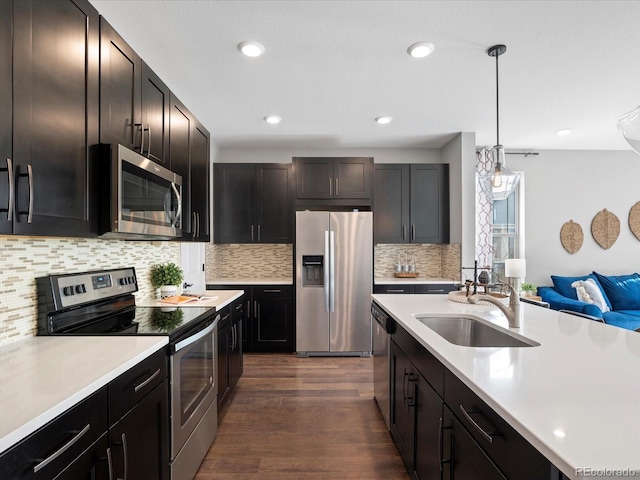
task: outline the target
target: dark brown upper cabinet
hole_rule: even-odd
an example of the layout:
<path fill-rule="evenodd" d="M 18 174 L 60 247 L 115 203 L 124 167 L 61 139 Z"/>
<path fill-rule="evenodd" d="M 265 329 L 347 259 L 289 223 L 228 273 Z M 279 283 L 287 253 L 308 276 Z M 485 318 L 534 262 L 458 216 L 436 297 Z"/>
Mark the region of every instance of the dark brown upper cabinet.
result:
<path fill-rule="evenodd" d="M 101 26 L 100 39 L 100 62 L 101 66 L 100 81 L 100 142 L 121 144 L 151 159 L 168 167 L 169 163 L 169 118 L 170 90 L 164 83 L 111 26 L 104 18 L 100 17 Z"/>
<path fill-rule="evenodd" d="M 183 240 L 208 242 L 210 238 L 209 201 L 209 192 L 210 134 L 204 127 L 175 96 L 171 94 L 170 103 L 170 112 L 169 145 L 171 170 L 182 176 L 182 224 Z"/>
<path fill-rule="evenodd" d="M 100 142 L 107 144 L 121 144 L 140 153 L 143 133 L 141 117 L 142 60 L 136 53 L 112 27 L 104 18 L 100 16 Z"/>
<path fill-rule="evenodd" d="M 248 164 L 220 163 L 214 165 L 215 197 L 215 222 L 214 237 L 216 243 L 293 243 L 293 201 L 294 188 L 293 184 L 292 165 L 276 163 L 270 164 Z"/>
<path fill-rule="evenodd" d="M 296 178 L 296 197 L 298 205 L 326 205 L 363 206 L 371 205 L 371 180 L 373 161 L 372 157 L 294 157 L 293 161 Z"/>
<path fill-rule="evenodd" d="M 0 165 L 0 232 L 31 235 L 87 236 L 91 234 L 89 203 L 89 146 L 98 142 L 99 62 L 99 17 L 97 12 L 86 0 L 63 0 L 54 2 L 43 0 L 0 1 L 0 97 L 3 107 L 0 112 L 0 146 L 3 161 Z"/>
<path fill-rule="evenodd" d="M 1 106 L 0 113 L 0 234 L 9 234 L 13 232 L 14 200 L 13 191 L 14 187 L 13 176 L 14 171 L 12 160 L 13 156 L 12 145 L 13 117 L 12 104 L 13 106 L 12 89 L 13 76 L 12 57 L 13 2 L 3 0 L 0 4 L 0 101 Z"/>
<path fill-rule="evenodd" d="M 447 243 L 449 239 L 449 187 L 448 164 L 375 164 L 374 169 L 374 243 Z"/>
<path fill-rule="evenodd" d="M 170 100 L 170 90 L 143 60 L 142 65 L 141 110 L 142 145 L 141 149 L 143 155 L 168 167 L 169 153 L 169 122 Z"/>

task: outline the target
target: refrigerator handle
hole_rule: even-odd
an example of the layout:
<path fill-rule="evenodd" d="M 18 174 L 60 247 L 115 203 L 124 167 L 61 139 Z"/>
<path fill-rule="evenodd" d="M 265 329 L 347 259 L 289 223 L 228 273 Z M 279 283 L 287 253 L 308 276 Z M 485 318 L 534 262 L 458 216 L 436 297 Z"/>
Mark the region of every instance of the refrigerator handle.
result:
<path fill-rule="evenodd" d="M 329 281 L 330 285 L 330 312 L 334 313 L 335 309 L 335 231 L 330 231 L 330 269 L 330 277 Z"/>
<path fill-rule="evenodd" d="M 330 312 L 330 284 L 329 277 L 330 279 L 329 252 L 329 232 L 325 230 L 324 235 L 324 282 L 325 308 L 326 312 Z"/>

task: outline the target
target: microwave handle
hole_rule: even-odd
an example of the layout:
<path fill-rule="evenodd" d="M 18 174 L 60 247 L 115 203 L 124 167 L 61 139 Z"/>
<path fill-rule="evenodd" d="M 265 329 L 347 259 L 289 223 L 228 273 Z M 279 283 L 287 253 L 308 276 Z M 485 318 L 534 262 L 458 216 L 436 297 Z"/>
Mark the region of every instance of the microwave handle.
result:
<path fill-rule="evenodd" d="M 176 227 L 181 216 L 182 210 L 182 201 L 181 194 L 176 187 L 175 182 L 171 182 L 171 187 L 176 195 L 176 196 L 178 200 L 177 211 L 174 220 L 171 225 L 172 227 Z"/>

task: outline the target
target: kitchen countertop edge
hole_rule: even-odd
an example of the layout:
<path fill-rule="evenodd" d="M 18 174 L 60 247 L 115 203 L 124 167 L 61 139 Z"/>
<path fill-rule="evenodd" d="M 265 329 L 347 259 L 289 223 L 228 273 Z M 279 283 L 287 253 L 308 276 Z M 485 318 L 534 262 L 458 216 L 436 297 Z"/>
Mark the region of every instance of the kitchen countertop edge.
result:
<path fill-rule="evenodd" d="M 39 402 L 39 413 L 29 415 L 29 419 L 21 419 L 18 427 L 8 427 L 8 431 L 0 430 L 0 455 L 36 431 L 97 391 L 128 370 L 168 344 L 168 336 L 140 336 L 135 338 L 135 343 L 125 360 L 118 362 L 114 361 L 107 371 L 87 376 L 82 380 L 81 384 L 76 386 L 72 394 L 64 393 L 63 389 L 57 394 L 47 396 L 47 401 L 41 398 L 29 398 L 28 402 Z M 6 346 L 8 350 L 14 351 L 16 357 L 23 357 L 38 354 L 43 347 L 52 349 L 49 355 L 63 357 L 69 346 L 73 344 L 77 347 L 86 348 L 92 358 L 100 358 L 100 354 L 111 354 L 113 350 L 113 345 L 122 340 L 130 339 L 134 337 L 84 337 L 35 337 Z M 9 424 L 5 416 L 16 409 L 0 408 L 0 426 Z M 11 355 L 2 351 L 3 361 L 11 361 Z M 59 346 L 49 345 L 55 342 L 59 342 Z M 53 371 L 49 371 L 48 375 L 54 375 Z M 85 342 L 85 346 L 80 346 L 81 342 Z M 60 375 L 65 374 L 60 370 Z M 29 395 L 25 391 L 25 397 Z"/>
<path fill-rule="evenodd" d="M 505 420 L 534 447 L 570 479 L 586 478 L 577 473 L 580 468 L 589 467 L 613 470 L 628 468 L 640 474 L 640 461 L 629 453 L 629 448 L 623 453 L 586 449 L 591 443 L 588 433 L 598 431 L 601 436 L 635 444 L 638 437 L 630 425 L 625 437 L 619 429 L 603 432 L 603 425 L 620 425 L 609 417 L 600 422 L 593 418 L 596 405 L 602 407 L 597 396 L 585 397 L 575 385 L 587 385 L 591 369 L 588 361 L 599 364 L 598 359 L 588 356 L 595 346 L 607 345 L 609 353 L 617 347 L 609 337 L 614 337 L 619 342 L 633 342 L 634 349 L 640 348 L 640 334 L 536 306 L 524 304 L 525 318 L 520 329 L 510 329 L 505 318 L 496 307 L 459 304 L 448 300 L 446 295 L 401 295 L 375 294 L 371 297 L 420 343 Z M 500 328 L 539 342 L 543 346 L 526 348 L 531 355 L 528 359 L 523 349 L 475 349 L 451 344 L 416 319 L 415 315 L 422 312 L 426 314 L 475 317 L 492 323 Z M 486 378 L 487 350 L 500 351 L 515 351 L 512 358 L 512 367 L 521 378 L 530 372 L 531 382 L 516 378 L 509 380 Z M 573 435 L 571 444 L 565 444 L 563 436 L 556 438 L 550 431 L 554 421 L 567 428 L 565 433 Z M 560 385 L 563 369 L 571 369 L 574 363 L 579 364 L 584 359 L 584 372 L 573 371 L 565 385 Z M 599 392 L 607 398 L 617 398 L 628 384 L 621 382 L 615 391 Z M 565 333 L 573 328 L 571 341 L 558 350 L 558 336 Z M 542 418 L 534 414 L 540 405 L 545 405 L 556 418 Z M 544 362 L 544 356 L 552 357 L 559 353 L 566 354 L 565 363 L 558 363 L 561 359 L 549 358 Z M 596 455 L 613 461 L 611 465 L 599 465 Z M 640 392 L 637 388 L 623 391 L 628 397 Z M 632 374 L 632 364 L 618 375 Z M 542 373 L 556 365 L 554 376 Z M 620 356 L 640 354 L 633 352 L 618 352 Z M 610 377 L 611 365 L 602 367 Z M 623 409 L 618 408 L 615 414 L 624 417 Z M 549 388 L 555 395 L 543 395 Z M 593 460 L 580 460 L 584 456 Z M 580 412 L 574 411 L 580 404 Z M 538 391 L 543 384 L 544 390 Z"/>

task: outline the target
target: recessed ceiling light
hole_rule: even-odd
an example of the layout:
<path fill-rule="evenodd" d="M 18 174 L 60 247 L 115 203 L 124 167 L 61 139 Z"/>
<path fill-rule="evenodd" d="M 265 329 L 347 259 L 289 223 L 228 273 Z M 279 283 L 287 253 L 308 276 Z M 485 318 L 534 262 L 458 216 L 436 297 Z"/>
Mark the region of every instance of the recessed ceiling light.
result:
<path fill-rule="evenodd" d="M 390 116 L 378 116 L 380 117 L 376 117 L 375 120 L 378 124 L 384 124 L 382 125 L 388 124 L 392 121 L 392 117 Z"/>
<path fill-rule="evenodd" d="M 571 134 L 572 130 L 569 128 L 564 128 L 566 129 L 561 129 L 557 131 L 556 130 L 556 135 L 561 136 L 563 136 Z"/>
<path fill-rule="evenodd" d="M 244 41 L 238 44 L 238 48 L 240 52 L 249 57 L 257 57 L 261 55 L 265 52 L 265 47 L 261 43 L 254 41 Z"/>
<path fill-rule="evenodd" d="M 278 124 L 283 119 L 279 116 L 275 115 L 267 115 L 269 116 L 265 116 L 264 119 L 267 123 L 272 124 Z"/>
<path fill-rule="evenodd" d="M 427 56 L 432 53 L 435 49 L 435 44 L 428 42 L 417 42 L 408 47 L 407 52 L 413 57 L 418 58 L 422 58 Z"/>

